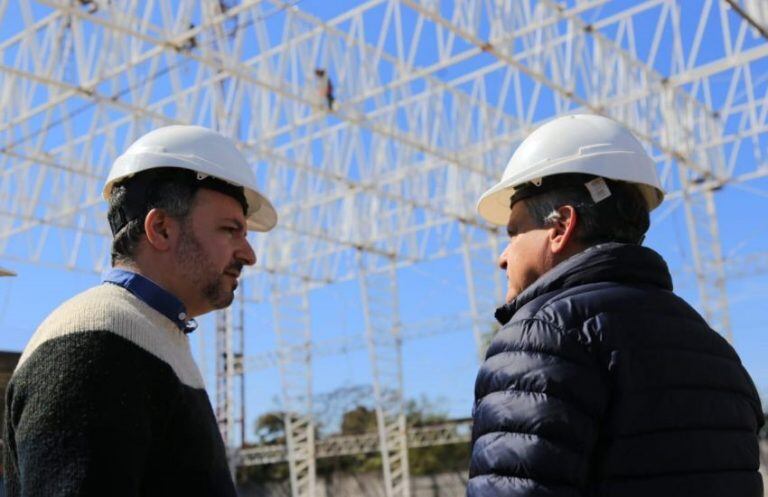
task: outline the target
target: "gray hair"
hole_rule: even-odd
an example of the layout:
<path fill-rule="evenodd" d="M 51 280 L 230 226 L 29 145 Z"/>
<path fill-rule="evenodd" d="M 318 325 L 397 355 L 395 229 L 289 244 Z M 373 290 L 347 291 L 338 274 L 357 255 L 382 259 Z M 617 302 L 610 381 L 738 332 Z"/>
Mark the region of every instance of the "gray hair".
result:
<path fill-rule="evenodd" d="M 196 190 L 186 184 L 172 181 L 165 181 L 153 186 L 151 198 L 146 198 L 144 207 L 146 213 L 155 208 L 164 210 L 171 217 L 183 220 L 188 216 L 194 202 Z M 136 251 L 144 233 L 144 222 L 145 216 L 131 220 L 113 236 L 111 251 L 112 264 L 120 263 L 129 264 L 135 262 Z M 128 201 L 127 186 L 119 184 L 113 187 L 109 202 L 109 211 L 111 212 L 124 206 Z"/>
<path fill-rule="evenodd" d="M 593 201 L 582 180 L 574 184 L 553 190 L 524 199 L 527 210 L 539 227 L 552 226 L 560 217 L 558 209 L 566 205 L 572 206 L 578 212 L 579 220 L 576 229 L 577 240 L 588 245 L 609 242 L 617 242 L 641 245 L 650 224 L 649 214 L 647 204 L 640 190 L 634 184 L 604 179 L 611 192 L 611 196 L 597 203 Z"/>

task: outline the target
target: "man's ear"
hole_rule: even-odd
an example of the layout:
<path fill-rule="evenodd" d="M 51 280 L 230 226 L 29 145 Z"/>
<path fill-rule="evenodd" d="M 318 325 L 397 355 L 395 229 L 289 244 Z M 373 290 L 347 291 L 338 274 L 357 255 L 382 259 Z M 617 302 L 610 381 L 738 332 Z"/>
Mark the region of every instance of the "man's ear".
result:
<path fill-rule="evenodd" d="M 575 231 L 579 221 L 577 212 L 573 206 L 566 205 L 557 209 L 558 216 L 553 222 L 550 229 L 550 246 L 554 254 L 562 254 L 572 243 Z"/>
<path fill-rule="evenodd" d="M 170 216 L 162 209 L 153 208 L 147 214 L 144 221 L 144 226 L 145 232 L 148 242 L 155 250 L 162 251 L 166 251 L 170 249 L 175 242 L 178 230 L 178 221 L 174 218 Z"/>

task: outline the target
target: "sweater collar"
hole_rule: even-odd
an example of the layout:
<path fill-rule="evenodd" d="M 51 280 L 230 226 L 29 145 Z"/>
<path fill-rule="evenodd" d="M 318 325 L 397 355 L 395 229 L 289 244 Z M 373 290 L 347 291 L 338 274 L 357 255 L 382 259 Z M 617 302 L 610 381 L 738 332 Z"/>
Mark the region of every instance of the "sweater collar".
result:
<path fill-rule="evenodd" d="M 661 256 L 650 248 L 637 245 L 617 243 L 606 243 L 593 246 L 565 260 L 543 275 L 521 293 L 512 301 L 497 309 L 495 316 L 502 325 L 506 324 L 519 309 L 540 295 L 556 290 L 565 289 L 596 282 L 609 282 L 653 285 L 665 290 L 672 290 L 672 280 L 667 265 Z"/>
<path fill-rule="evenodd" d="M 190 333 L 198 327 L 195 320 L 187 315 L 185 306 L 176 296 L 164 289 L 148 278 L 137 273 L 123 269 L 113 268 L 104 275 L 102 281 L 106 283 L 114 284 L 123 287 L 148 305 L 168 318 L 184 333 Z"/>

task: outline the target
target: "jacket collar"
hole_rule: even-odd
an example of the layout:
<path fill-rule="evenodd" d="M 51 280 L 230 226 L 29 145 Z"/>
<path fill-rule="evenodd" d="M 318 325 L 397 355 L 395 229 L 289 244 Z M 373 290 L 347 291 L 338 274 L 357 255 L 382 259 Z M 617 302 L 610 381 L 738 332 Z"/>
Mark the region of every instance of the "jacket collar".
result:
<path fill-rule="evenodd" d="M 506 324 L 519 309 L 537 297 L 551 291 L 565 289 L 596 282 L 609 282 L 653 285 L 665 290 L 672 290 L 672 280 L 667 265 L 661 256 L 650 248 L 636 245 L 617 243 L 606 243 L 593 246 L 565 260 L 543 275 L 521 293 L 512 301 L 497 309 L 495 316 L 502 325 Z"/>

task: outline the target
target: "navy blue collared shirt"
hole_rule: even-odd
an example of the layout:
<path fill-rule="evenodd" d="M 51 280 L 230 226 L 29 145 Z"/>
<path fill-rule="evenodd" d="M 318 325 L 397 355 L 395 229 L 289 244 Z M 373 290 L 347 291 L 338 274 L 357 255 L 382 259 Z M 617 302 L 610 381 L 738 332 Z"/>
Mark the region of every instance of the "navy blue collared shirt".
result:
<path fill-rule="evenodd" d="M 116 284 L 125 288 L 138 298 L 165 316 L 173 322 L 185 333 L 190 333 L 198 327 L 195 320 L 187 316 L 186 309 L 183 303 L 174 295 L 147 278 L 134 272 L 123 269 L 113 268 L 104 275 L 102 281 L 106 283 Z"/>

